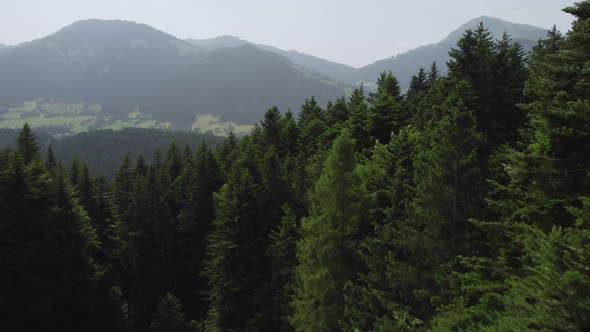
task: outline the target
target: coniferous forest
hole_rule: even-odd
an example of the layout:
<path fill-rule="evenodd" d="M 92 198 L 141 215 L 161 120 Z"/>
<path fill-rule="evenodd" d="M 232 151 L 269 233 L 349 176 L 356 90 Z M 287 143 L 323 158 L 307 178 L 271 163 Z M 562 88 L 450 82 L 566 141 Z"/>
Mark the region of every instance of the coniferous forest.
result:
<path fill-rule="evenodd" d="M 249 135 L 239 139 L 231 135 L 216 147 L 203 142 L 197 149 L 171 144 L 167 151 L 154 153 L 152 158 L 122 158 L 112 180 L 92 176 L 85 162 L 62 163 L 50 148 L 43 156 L 29 126 L 23 126 L 14 148 L 0 153 L 0 305 L 5 331 L 544 331 L 590 331 L 590 1 L 584 1 L 564 10 L 577 19 L 568 33 L 553 30 L 528 55 L 508 36 L 495 41 L 483 25 L 467 31 L 451 51 L 448 74 L 441 75 L 435 63 L 412 76 L 410 89 L 401 92 L 397 77 L 387 72 L 380 75 L 375 93 L 358 88 L 351 95 L 320 106 L 313 97 L 305 101 L 297 115 L 270 108 Z"/>

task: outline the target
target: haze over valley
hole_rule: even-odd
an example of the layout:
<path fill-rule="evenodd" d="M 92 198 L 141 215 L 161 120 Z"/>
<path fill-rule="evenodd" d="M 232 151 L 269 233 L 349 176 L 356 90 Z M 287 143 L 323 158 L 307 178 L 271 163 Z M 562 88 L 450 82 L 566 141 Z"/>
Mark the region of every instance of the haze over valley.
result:
<path fill-rule="evenodd" d="M 95 129 L 116 129 L 131 127 L 207 131 L 226 136 L 229 132 L 246 133 L 268 108 L 274 106 L 297 114 L 302 100 L 314 96 L 320 106 L 350 94 L 353 88 L 363 85 L 367 91 L 372 91 L 380 72 L 390 71 L 397 77 L 403 90 L 408 88 L 411 76 L 422 67 L 427 69 L 436 61 L 442 74 L 446 72 L 449 51 L 465 31 L 483 23 L 497 40 L 506 32 L 528 52 L 546 33 L 545 29 L 482 16 L 471 20 L 450 33 L 444 40 L 357 68 L 293 50 L 283 50 L 272 46 L 252 43 L 234 36 L 221 36 L 208 39 L 181 39 L 143 24 L 117 20 L 81 20 L 43 38 L 13 46 L 0 46 L 0 128 L 18 128 L 27 121 L 34 127 L 60 127 L 64 133 L 75 133 Z"/>

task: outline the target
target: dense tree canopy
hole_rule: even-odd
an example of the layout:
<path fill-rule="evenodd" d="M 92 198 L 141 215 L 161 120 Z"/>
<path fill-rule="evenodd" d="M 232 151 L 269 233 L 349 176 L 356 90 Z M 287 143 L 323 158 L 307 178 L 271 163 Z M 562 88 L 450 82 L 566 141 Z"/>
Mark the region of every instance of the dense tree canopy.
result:
<path fill-rule="evenodd" d="M 323 107 L 312 97 L 305 101 L 297 118 L 272 106 L 248 136 L 240 138 L 231 135 L 217 146 L 202 137 L 157 138 L 150 153 L 144 156 L 139 148 L 120 158 L 111 180 L 93 176 L 97 161 L 91 158 L 62 158 L 58 149 L 41 147 L 27 124 L 15 138 L 15 148 L 0 152 L 0 283 L 4 286 L 0 299 L 5 325 L 15 331 L 482 331 L 584 331 L 590 329 L 590 69 L 590 1 L 583 1 L 565 10 L 577 19 L 565 36 L 553 28 L 528 57 L 508 35 L 496 42 L 483 25 L 466 32 L 450 53 L 449 74 L 443 77 L 436 66 L 416 71 L 408 91 L 401 92 L 396 76 L 383 72 L 375 92 L 366 94 L 363 86 Z M 169 143 L 167 150 L 157 150 L 163 140 Z"/>

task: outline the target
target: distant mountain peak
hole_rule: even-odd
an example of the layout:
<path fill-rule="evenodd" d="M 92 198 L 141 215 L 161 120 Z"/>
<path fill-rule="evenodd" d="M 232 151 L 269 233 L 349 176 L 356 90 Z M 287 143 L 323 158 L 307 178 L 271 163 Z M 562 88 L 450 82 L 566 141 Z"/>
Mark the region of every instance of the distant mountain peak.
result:
<path fill-rule="evenodd" d="M 64 27 L 56 32 L 56 34 L 66 31 L 65 32 L 78 29 L 98 28 L 113 27 L 122 28 L 127 27 L 142 28 L 146 30 L 158 31 L 158 30 L 148 25 L 132 21 L 116 19 L 109 20 L 101 19 L 85 19 L 76 21 Z"/>
<path fill-rule="evenodd" d="M 125 39 L 139 37 L 145 37 L 174 40 L 179 40 L 174 36 L 152 27 L 148 25 L 131 21 L 121 20 L 86 19 L 77 21 L 69 25 L 46 37 L 46 39 L 56 38 L 74 40 L 80 40 L 84 38 L 90 40 L 98 40 L 102 42 L 107 42 L 106 38 Z"/>
<path fill-rule="evenodd" d="M 191 129 L 196 115 L 209 113 L 228 121 L 244 124 L 254 123 L 266 109 L 274 105 L 284 109 L 297 109 L 303 99 L 313 95 L 323 104 L 344 94 L 343 86 L 329 81 L 293 64 L 287 57 L 263 49 L 233 36 L 221 36 L 208 40 L 200 47 L 143 24 L 128 21 L 91 19 L 75 22 L 48 36 L 5 50 L 0 47 L 0 106 L 18 105 L 28 101 L 42 98 L 79 103 L 100 104 L 100 121 L 129 118 L 130 112 L 138 111 L 152 121 L 166 122 L 177 128 Z M 207 48 L 211 42 L 218 44 L 213 49 Z M 216 47 L 232 44 L 236 47 Z"/>
<path fill-rule="evenodd" d="M 511 39 L 520 43 L 525 51 L 529 51 L 536 44 L 539 39 L 545 38 L 547 30 L 530 25 L 514 23 L 490 16 L 482 15 L 468 21 L 452 32 L 444 39 L 440 42 L 421 46 L 407 52 L 385 59 L 379 61 L 359 69 L 355 74 L 355 82 L 374 82 L 380 72 L 391 70 L 398 78 L 403 89 L 408 86 L 411 76 L 417 72 L 420 67 L 428 68 L 433 61 L 437 62 L 441 71 L 445 73 L 446 69 L 445 63 L 449 60 L 449 52 L 451 48 L 455 46 L 466 30 L 476 28 L 482 22 L 485 28 L 489 30 L 493 38 L 500 39 L 505 32 L 509 35 Z M 349 81 L 345 83 L 355 83 Z"/>
<path fill-rule="evenodd" d="M 462 25 L 457 29 L 449 34 L 445 41 L 455 44 L 467 29 L 474 29 L 481 23 L 490 31 L 495 38 L 499 38 L 506 31 L 512 39 L 533 39 L 537 40 L 545 37 L 547 30 L 542 28 L 530 25 L 510 22 L 499 18 L 483 15 L 470 20 Z"/>

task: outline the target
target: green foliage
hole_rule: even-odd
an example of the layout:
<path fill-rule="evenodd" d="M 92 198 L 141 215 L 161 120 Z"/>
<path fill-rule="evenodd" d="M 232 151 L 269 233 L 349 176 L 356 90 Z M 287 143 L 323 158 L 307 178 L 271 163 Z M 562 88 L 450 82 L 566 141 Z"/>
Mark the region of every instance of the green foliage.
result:
<path fill-rule="evenodd" d="M 256 226 L 260 221 L 258 215 L 255 186 L 250 172 L 238 162 L 234 167 L 227 181 L 215 196 L 215 202 L 216 216 L 212 230 L 209 236 L 206 265 L 204 272 L 209 281 L 209 290 L 206 297 L 210 303 L 207 321 L 208 329 L 229 331 L 245 329 L 248 324 L 248 319 L 253 315 L 255 306 L 252 302 L 252 298 L 261 285 L 260 277 L 263 270 L 265 259 L 256 254 L 261 248 L 262 235 Z"/>
<path fill-rule="evenodd" d="M 548 234 L 529 226 L 522 225 L 525 236 L 525 263 L 523 268 L 524 276 L 508 278 L 507 283 L 508 291 L 502 299 L 504 309 L 496 313 L 491 325 L 479 327 L 484 331 L 517 330 L 583 331 L 590 327 L 590 282 L 588 278 L 588 267 L 590 263 L 590 232 L 586 229 L 571 228 L 566 230 L 555 228 Z M 586 210 L 586 219 L 590 211 Z"/>
<path fill-rule="evenodd" d="M 292 309 L 290 305 L 294 289 L 294 269 L 297 263 L 296 252 L 296 246 L 299 239 L 299 229 L 296 216 L 290 207 L 285 206 L 283 210 L 283 216 L 279 226 L 271 231 L 270 236 L 271 241 L 266 254 L 271 257 L 272 273 L 272 279 L 270 283 L 270 288 L 275 290 L 275 297 L 272 301 L 272 307 L 275 312 L 275 316 L 281 321 L 277 323 L 280 331 L 290 331 L 291 329 L 288 319 L 292 313 Z"/>
<path fill-rule="evenodd" d="M 104 287 L 103 268 L 97 262 L 98 250 L 100 243 L 85 211 L 79 204 L 71 187 L 66 184 L 62 169 L 57 169 L 55 174 L 49 173 L 42 162 L 30 151 L 34 138 L 25 127 L 20 136 L 21 150 L 12 154 L 11 158 L 3 167 L 0 173 L 0 209 L 3 216 L 0 226 L 0 249 L 3 254 L 0 281 L 8 287 L 1 298 L 0 306 L 5 314 L 5 323 L 18 330 L 40 330 L 48 326 L 63 331 L 94 330 L 121 330 L 121 310 L 117 303 L 116 295 Z M 25 164 L 23 156 L 29 156 L 29 163 Z"/>
<path fill-rule="evenodd" d="M 297 246 L 297 256 L 299 263 L 296 269 L 295 297 L 293 303 L 294 313 L 291 321 L 296 331 L 325 330 L 337 330 L 344 313 L 344 305 L 343 288 L 345 283 L 353 277 L 359 260 L 354 254 L 359 227 L 363 223 L 365 216 L 363 212 L 366 207 L 366 196 L 354 171 L 354 144 L 346 130 L 337 138 L 325 163 L 319 180 L 311 195 L 311 203 L 310 216 L 302 221 L 302 237 Z"/>
<path fill-rule="evenodd" d="M 40 158 L 39 153 L 39 148 L 32 133 L 30 126 L 26 122 L 22 128 L 17 138 L 17 150 L 20 154 L 25 164 L 29 164 L 35 159 Z"/>
<path fill-rule="evenodd" d="M 590 250 L 590 118 L 588 72 L 590 1 L 585 1 L 565 10 L 578 18 L 566 36 L 554 30 L 535 49 L 526 68 L 521 47 L 506 36 L 496 42 L 482 25 L 465 33 L 451 52 L 449 77 L 442 77 L 435 64 L 414 74 L 409 91 L 402 96 L 397 79 L 389 72 L 380 75 L 376 92 L 365 97 L 362 85 L 346 100 L 342 97 L 322 108 L 313 97 L 305 101 L 298 118 L 270 107 L 251 133 L 239 139 L 232 133 L 219 146 L 200 136 L 142 131 L 94 132 L 53 142 L 45 161 L 28 125 L 12 135 L 14 149 L 0 151 L 0 284 L 6 286 L 0 297 L 6 325 L 17 331 L 59 330 L 64 331 L 488 331 L 536 330 L 579 331 L 590 330 Z M 102 163 L 101 138 L 109 141 L 113 155 Z M 94 169 L 106 169 L 114 175 L 112 181 L 92 175 Z M 83 147 L 91 152 L 76 159 Z"/>
<path fill-rule="evenodd" d="M 182 306 L 179 300 L 174 295 L 167 293 L 158 305 L 152 322 L 150 325 L 150 331 L 157 332 L 181 332 L 187 330 L 187 324 L 185 321 L 182 311 Z"/>

